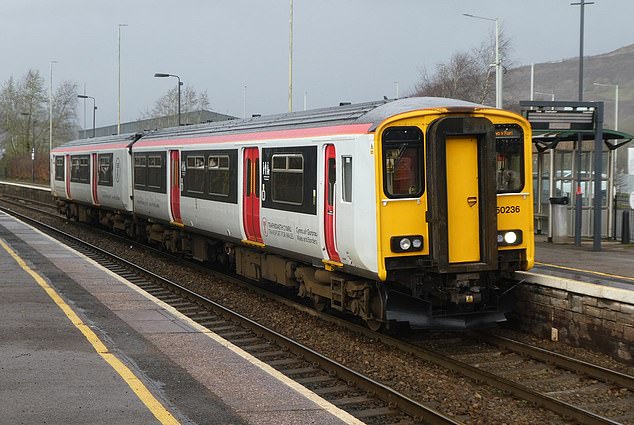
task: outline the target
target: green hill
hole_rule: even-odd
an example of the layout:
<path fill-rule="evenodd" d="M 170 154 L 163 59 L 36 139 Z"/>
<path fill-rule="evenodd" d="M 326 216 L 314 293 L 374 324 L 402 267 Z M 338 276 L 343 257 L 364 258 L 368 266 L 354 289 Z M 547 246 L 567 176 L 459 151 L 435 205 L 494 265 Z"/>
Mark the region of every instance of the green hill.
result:
<path fill-rule="evenodd" d="M 619 111 L 618 124 L 619 130 L 634 134 L 634 44 L 605 54 L 584 57 L 584 101 L 605 101 L 604 128 L 614 129 L 615 95 L 615 87 L 597 86 L 592 83 L 619 84 Z M 555 93 L 555 100 L 578 100 L 578 57 L 557 62 L 539 63 L 534 64 L 534 92 Z M 504 91 L 505 105 L 517 105 L 520 100 L 530 100 L 530 65 L 510 69 L 504 76 Z M 534 94 L 534 100 L 551 100 L 550 95 Z"/>

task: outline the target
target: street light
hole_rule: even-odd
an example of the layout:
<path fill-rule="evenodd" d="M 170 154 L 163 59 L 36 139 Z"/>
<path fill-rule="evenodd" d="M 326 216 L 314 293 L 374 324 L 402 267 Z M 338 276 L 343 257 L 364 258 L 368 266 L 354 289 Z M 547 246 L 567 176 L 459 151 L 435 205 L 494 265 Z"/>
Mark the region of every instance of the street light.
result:
<path fill-rule="evenodd" d="M 173 77 L 177 78 L 178 82 L 178 126 L 181 126 L 181 89 L 182 83 L 179 76 L 173 74 L 161 73 L 156 73 L 155 72 L 154 77 L 160 78 L 169 77 Z"/>
<path fill-rule="evenodd" d="M 499 22 L 498 18 L 493 18 L 485 17 L 469 14 L 464 13 L 463 15 L 467 17 L 495 22 L 495 63 L 491 65 L 496 67 L 496 108 L 502 108 L 503 101 L 502 92 L 503 88 L 502 77 L 502 66 L 500 57 L 499 34 Z"/>
<path fill-rule="evenodd" d="M 78 94 L 77 97 L 81 99 L 92 99 L 93 103 L 93 133 L 92 137 L 94 138 L 96 134 L 95 133 L 95 118 L 97 107 L 95 98 L 91 96 Z M 84 138 L 85 136 L 85 128 L 84 130 Z"/>
<path fill-rule="evenodd" d="M 50 74 L 49 97 L 49 155 L 52 150 L 53 145 L 52 116 L 52 107 L 53 75 L 53 64 L 58 63 L 57 61 L 53 60 L 50 63 Z"/>
<path fill-rule="evenodd" d="M 120 134 L 121 112 L 121 28 L 129 25 L 127 24 L 118 24 L 118 105 L 117 128 L 117 134 Z"/>
<path fill-rule="evenodd" d="M 289 17 L 289 58 L 288 91 L 288 111 L 289 113 L 293 111 L 293 0 L 290 0 Z"/>

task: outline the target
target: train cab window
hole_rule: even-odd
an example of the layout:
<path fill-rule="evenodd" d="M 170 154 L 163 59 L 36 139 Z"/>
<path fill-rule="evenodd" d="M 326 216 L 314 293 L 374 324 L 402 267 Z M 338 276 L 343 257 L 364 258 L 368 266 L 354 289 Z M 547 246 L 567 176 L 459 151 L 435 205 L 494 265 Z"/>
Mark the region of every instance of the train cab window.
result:
<path fill-rule="evenodd" d="M 60 181 L 64 181 L 64 157 L 62 156 L 56 156 L 55 159 L 55 180 Z"/>
<path fill-rule="evenodd" d="M 299 154 L 286 154 L 280 155 L 272 155 L 271 184 L 272 192 L 271 197 L 274 202 L 293 205 L 302 205 L 303 201 L 304 187 L 304 162 L 303 155 Z"/>
<path fill-rule="evenodd" d="M 113 186 L 113 173 L 112 168 L 113 158 L 113 154 L 98 154 L 98 185 L 107 186 Z"/>
<path fill-rule="evenodd" d="M 146 186 L 147 182 L 147 156 L 139 156 L 135 155 L 134 160 L 134 177 L 135 187 L 142 188 Z"/>
<path fill-rule="evenodd" d="M 393 127 L 386 129 L 383 133 L 383 182 L 385 195 L 391 198 L 409 198 L 420 197 L 423 192 L 423 134 L 417 127 Z"/>
<path fill-rule="evenodd" d="M 164 170 L 162 158 L 161 156 L 148 156 L 147 161 L 147 187 L 155 189 L 161 189 L 162 187 Z"/>
<path fill-rule="evenodd" d="M 342 156 L 342 200 L 345 202 L 352 202 L 352 156 Z"/>
<path fill-rule="evenodd" d="M 71 156 L 71 182 L 82 183 L 90 183 L 90 170 L 89 155 L 82 155 L 80 156 Z"/>
<path fill-rule="evenodd" d="M 230 192 L 231 177 L 230 172 L 230 159 L 228 155 L 211 155 L 208 157 L 209 189 L 209 194 L 220 196 L 229 196 Z"/>
<path fill-rule="evenodd" d="M 520 127 L 516 125 L 496 125 L 496 181 L 498 193 L 504 193 L 519 192 L 524 188 L 523 169 L 524 156 L 523 133 Z"/>
<path fill-rule="evenodd" d="M 205 173 L 205 156 L 189 156 L 187 156 L 186 165 L 186 185 L 187 191 L 200 194 L 204 193 Z"/>

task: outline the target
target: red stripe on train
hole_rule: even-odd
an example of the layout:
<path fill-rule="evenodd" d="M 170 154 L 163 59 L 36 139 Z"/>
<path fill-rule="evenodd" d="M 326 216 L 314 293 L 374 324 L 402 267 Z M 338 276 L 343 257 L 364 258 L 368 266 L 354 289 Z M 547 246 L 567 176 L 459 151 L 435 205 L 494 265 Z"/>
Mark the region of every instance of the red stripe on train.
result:
<path fill-rule="evenodd" d="M 262 140 L 300 138 L 352 134 L 367 133 L 372 124 L 354 124 L 348 125 L 286 130 L 272 131 L 253 133 L 226 134 L 214 136 L 213 135 L 207 136 L 183 138 L 155 139 L 151 139 L 145 140 L 142 137 L 133 147 L 155 147 L 160 146 L 204 144 L 215 143 L 240 142 L 249 142 Z"/>

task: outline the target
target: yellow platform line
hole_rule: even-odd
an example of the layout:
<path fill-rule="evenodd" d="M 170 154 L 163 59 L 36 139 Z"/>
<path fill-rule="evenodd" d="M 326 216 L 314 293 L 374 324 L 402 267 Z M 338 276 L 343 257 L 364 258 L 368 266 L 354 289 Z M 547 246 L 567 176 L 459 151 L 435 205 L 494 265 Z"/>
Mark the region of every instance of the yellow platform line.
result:
<path fill-rule="evenodd" d="M 627 280 L 634 281 L 634 278 L 630 277 L 613 274 L 595 271 L 583 269 L 574 268 L 565 266 L 556 265 L 548 263 L 538 262 L 536 260 L 535 264 L 540 265 L 557 268 L 565 270 L 578 272 L 589 273 L 594 274 L 600 276 L 610 277 Z"/>
<path fill-rule="evenodd" d="M 180 424 L 173 416 L 151 393 L 138 377 L 124 364 L 113 354 L 108 351 L 108 349 L 93 331 L 85 324 L 65 301 L 60 296 L 55 289 L 50 286 L 37 272 L 32 269 L 0 238 L 0 244 L 4 249 L 18 264 L 26 273 L 28 273 L 66 315 L 72 323 L 85 337 L 90 343 L 98 354 L 119 374 L 126 383 L 134 392 L 141 401 L 162 424 L 171 425 L 175 425 Z"/>

